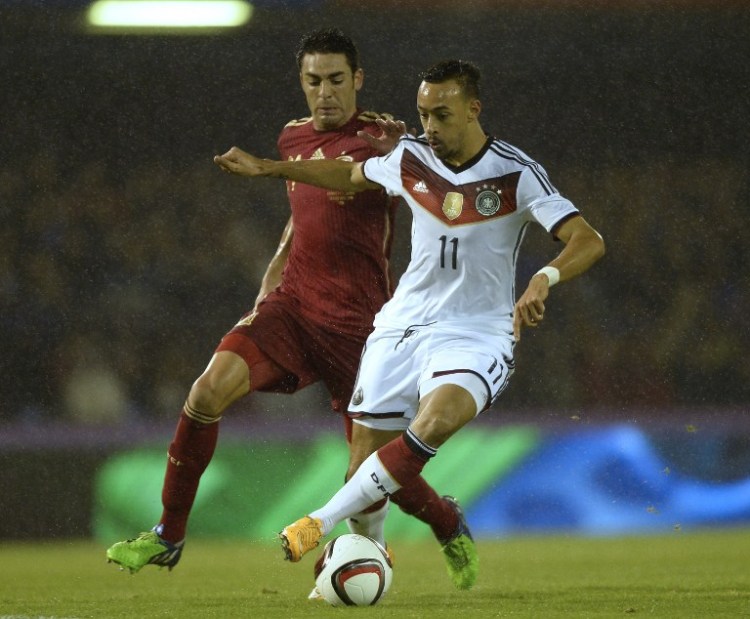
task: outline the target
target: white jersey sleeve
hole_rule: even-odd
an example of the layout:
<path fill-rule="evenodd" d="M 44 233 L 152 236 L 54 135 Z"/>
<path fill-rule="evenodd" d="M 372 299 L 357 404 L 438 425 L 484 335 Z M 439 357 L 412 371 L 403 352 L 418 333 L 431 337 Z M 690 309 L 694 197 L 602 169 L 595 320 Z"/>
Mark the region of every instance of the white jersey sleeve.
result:
<path fill-rule="evenodd" d="M 543 226 L 548 232 L 552 232 L 558 223 L 567 218 L 578 213 L 577 208 L 567 199 L 563 197 L 555 190 L 550 194 L 550 185 L 544 182 L 546 175 L 542 167 L 537 164 L 535 168 L 526 168 L 521 175 L 517 189 L 517 201 L 520 208 L 527 208 L 533 220 Z"/>
<path fill-rule="evenodd" d="M 403 189 L 402 187 L 400 170 L 401 166 L 401 157 L 403 153 L 403 142 L 399 142 L 391 152 L 383 156 L 371 158 L 365 161 L 362 168 L 363 174 L 367 180 L 377 183 L 384 187 L 389 196 L 401 195 Z"/>

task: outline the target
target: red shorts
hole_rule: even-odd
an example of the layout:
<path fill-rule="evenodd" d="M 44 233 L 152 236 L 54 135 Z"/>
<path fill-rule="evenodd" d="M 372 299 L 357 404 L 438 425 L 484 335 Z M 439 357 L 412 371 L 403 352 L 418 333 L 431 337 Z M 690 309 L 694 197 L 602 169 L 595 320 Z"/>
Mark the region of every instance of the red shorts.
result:
<path fill-rule="evenodd" d="M 352 393 L 362 351 L 371 327 L 356 335 L 338 332 L 326 326 L 314 323 L 302 315 L 295 300 L 281 293 L 274 291 L 259 305 L 256 312 L 246 314 L 233 329 L 228 332 L 217 347 L 217 351 L 229 350 L 241 356 L 246 362 L 250 370 L 251 389 L 255 391 L 291 393 L 322 380 L 331 396 L 333 411 L 346 412 Z"/>

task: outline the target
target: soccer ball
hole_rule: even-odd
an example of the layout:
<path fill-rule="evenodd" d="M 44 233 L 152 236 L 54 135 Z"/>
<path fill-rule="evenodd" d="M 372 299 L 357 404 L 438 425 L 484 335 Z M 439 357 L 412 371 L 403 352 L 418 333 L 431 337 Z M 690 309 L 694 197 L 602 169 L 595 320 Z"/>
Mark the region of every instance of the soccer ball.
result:
<path fill-rule="evenodd" d="M 317 588 L 324 599 L 334 606 L 364 606 L 376 604 L 389 589 L 392 579 L 392 566 L 389 558 L 382 546 L 370 538 L 355 534 L 344 534 L 329 541 L 325 546 L 322 554 L 315 564 L 314 574 Z"/>

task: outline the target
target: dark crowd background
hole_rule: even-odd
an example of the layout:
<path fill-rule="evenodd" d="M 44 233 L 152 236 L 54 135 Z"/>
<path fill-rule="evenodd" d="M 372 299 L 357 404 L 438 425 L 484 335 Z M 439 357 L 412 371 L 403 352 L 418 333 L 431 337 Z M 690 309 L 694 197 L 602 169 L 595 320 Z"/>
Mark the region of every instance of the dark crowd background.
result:
<path fill-rule="evenodd" d="M 175 418 L 192 381 L 201 373 L 220 337 L 251 307 L 288 215 L 283 184 L 274 180 L 248 181 L 221 174 L 211 157 L 234 145 L 274 158 L 276 135 L 288 120 L 307 115 L 293 56 L 300 35 L 317 27 L 337 25 L 357 39 L 366 76 L 359 102 L 366 108 L 389 112 L 416 127 L 415 98 L 419 72 L 440 59 L 458 57 L 475 61 L 483 71 L 483 128 L 521 148 L 545 166 L 555 184 L 605 236 L 609 253 L 587 276 L 553 289 L 543 327 L 526 333 L 517 350 L 517 373 L 496 409 L 531 416 L 541 410 L 609 417 L 644 411 L 663 416 L 694 407 L 741 411 L 750 400 L 748 246 L 749 239 L 750 9 L 742 3 L 674 2 L 413 2 L 358 3 L 342 1 L 264 3 L 249 26 L 225 36 L 108 36 L 87 34 L 79 25 L 79 7 L 13 4 L 0 10 L 0 113 L 0 361 L 3 422 L 33 423 L 47 420 L 96 423 Z M 540 229 L 528 234 L 519 267 L 519 287 L 560 248 Z M 401 270 L 408 258 L 408 210 L 401 210 L 394 266 Z M 321 390 L 287 407 L 288 418 L 327 408 Z M 267 405 L 253 395 L 238 406 L 250 413 Z"/>

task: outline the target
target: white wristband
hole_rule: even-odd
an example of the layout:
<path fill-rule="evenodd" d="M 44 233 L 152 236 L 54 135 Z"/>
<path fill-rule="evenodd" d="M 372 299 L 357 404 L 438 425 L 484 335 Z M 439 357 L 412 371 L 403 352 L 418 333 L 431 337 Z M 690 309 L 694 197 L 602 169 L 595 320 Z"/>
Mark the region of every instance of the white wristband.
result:
<path fill-rule="evenodd" d="M 549 287 L 551 287 L 558 283 L 560 278 L 560 274 L 559 269 L 551 266 L 545 266 L 534 275 L 542 274 L 546 275 L 548 279 L 549 283 Z"/>

